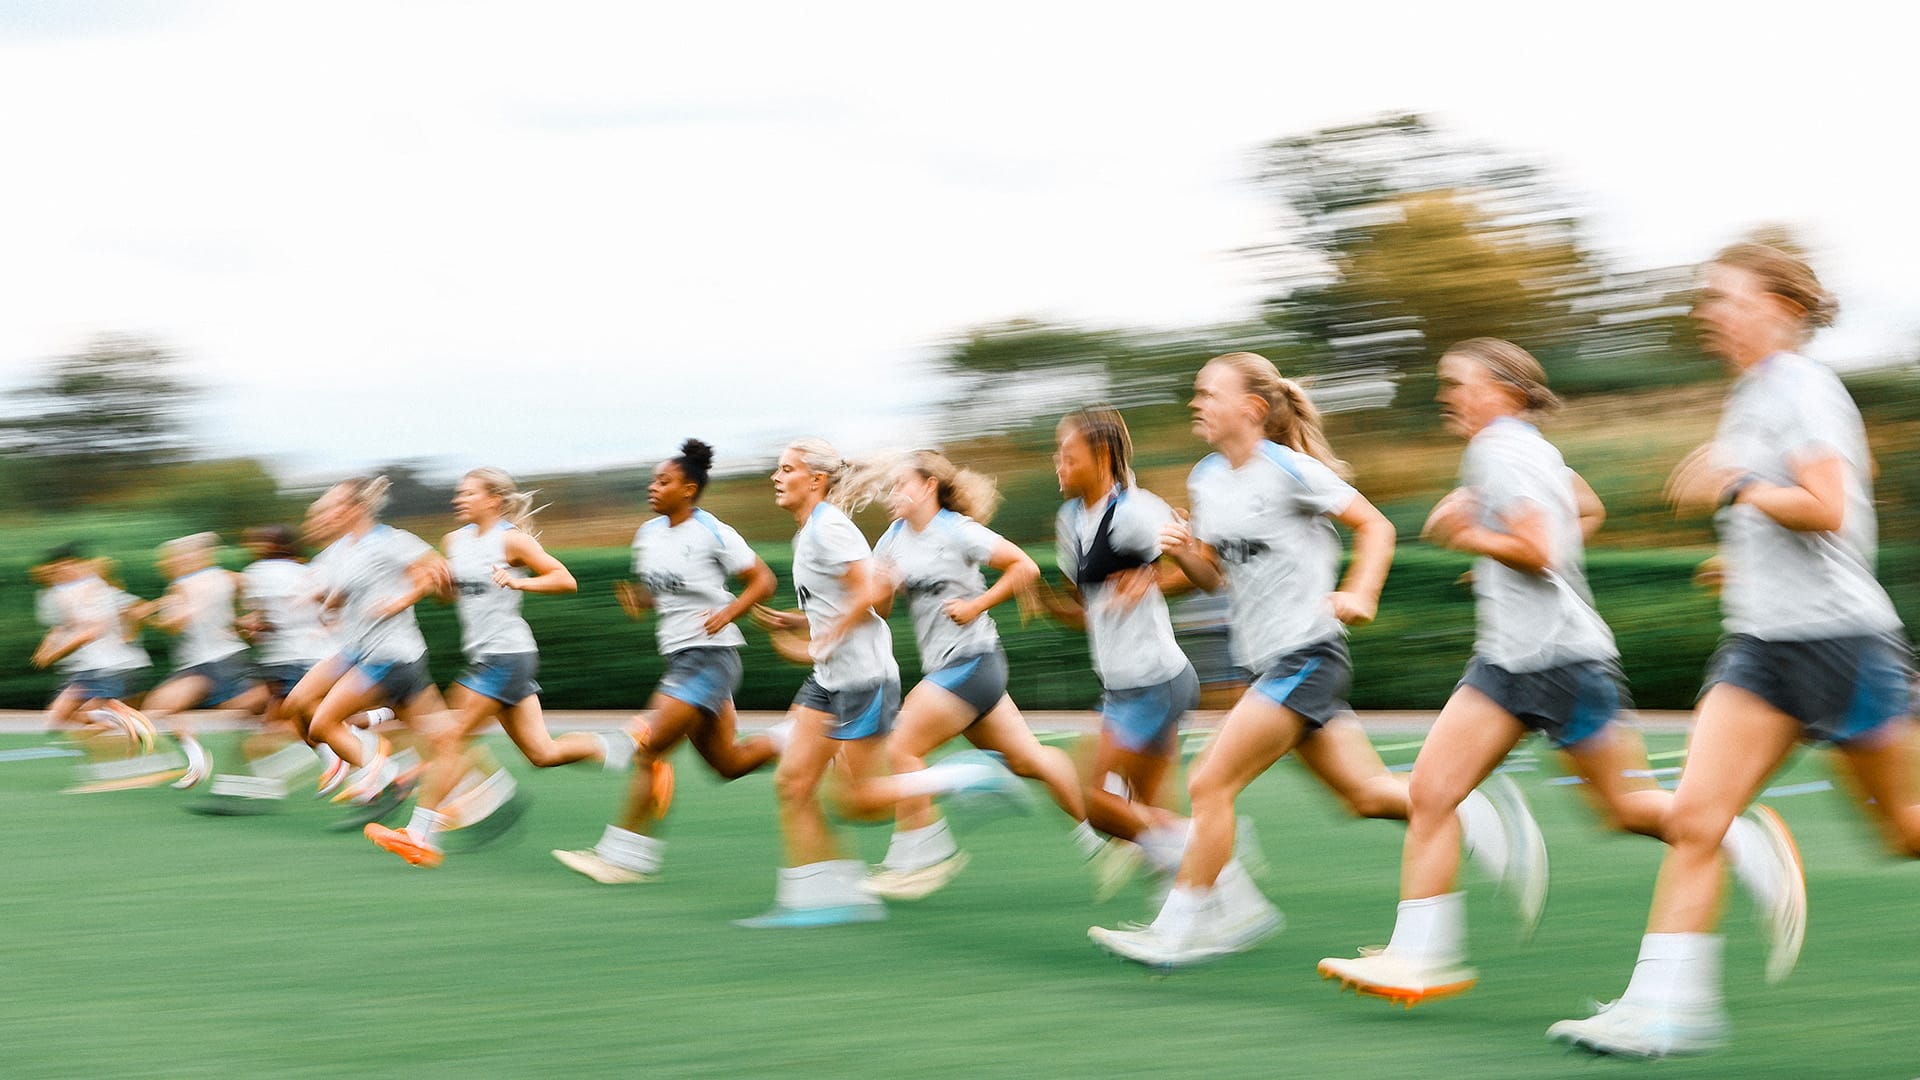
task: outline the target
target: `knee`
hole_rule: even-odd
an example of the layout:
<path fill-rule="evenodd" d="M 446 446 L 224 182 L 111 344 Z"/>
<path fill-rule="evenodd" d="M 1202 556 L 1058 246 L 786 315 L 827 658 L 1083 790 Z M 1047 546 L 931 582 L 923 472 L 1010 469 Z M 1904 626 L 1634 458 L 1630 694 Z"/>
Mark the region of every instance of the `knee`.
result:
<path fill-rule="evenodd" d="M 776 798 L 781 805 L 789 808 L 806 804 L 812 799 L 816 785 L 815 778 L 783 769 L 776 772 L 774 779 Z"/>
<path fill-rule="evenodd" d="M 1225 809 L 1230 810 L 1237 792 L 1231 784 L 1211 770 L 1201 770 L 1189 779 L 1189 799 L 1196 813 L 1204 807 L 1208 809 Z"/>
<path fill-rule="evenodd" d="M 1464 798 L 1463 794 L 1445 785 L 1424 780 L 1416 773 L 1408 787 L 1407 796 L 1407 811 L 1410 824 L 1420 826 L 1446 820 L 1454 815 Z M 1373 794 L 1369 791 L 1345 798 L 1353 812 L 1364 817 L 1376 816 L 1367 810 L 1378 810 L 1378 806 L 1366 805 L 1384 801 Z"/>
<path fill-rule="evenodd" d="M 926 767 L 923 755 L 905 747 L 889 746 L 888 751 L 888 762 L 892 771 L 896 773 L 921 770 Z"/>
<path fill-rule="evenodd" d="M 1676 799 L 1667 817 L 1664 840 L 1675 851 L 1711 852 L 1717 850 L 1732 822 L 1732 815 L 1712 807 L 1687 803 Z"/>

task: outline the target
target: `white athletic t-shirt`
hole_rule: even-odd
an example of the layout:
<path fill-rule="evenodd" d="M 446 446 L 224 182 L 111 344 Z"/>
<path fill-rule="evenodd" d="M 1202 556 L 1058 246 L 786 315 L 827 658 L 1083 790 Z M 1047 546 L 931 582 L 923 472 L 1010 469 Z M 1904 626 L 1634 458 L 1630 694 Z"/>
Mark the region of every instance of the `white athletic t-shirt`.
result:
<path fill-rule="evenodd" d="M 704 626 L 708 614 L 725 608 L 736 599 L 728 587 L 731 578 L 748 572 L 758 558 L 739 533 L 706 511 L 695 509 L 687 520 L 675 527 L 665 516 L 650 519 L 636 531 L 632 547 L 634 576 L 655 600 L 658 650 L 665 656 L 693 647 L 741 647 L 746 641 L 738 626 L 730 623 L 717 634 L 707 635 Z"/>
<path fill-rule="evenodd" d="M 175 668 L 182 669 L 216 661 L 241 653 L 246 649 L 235 628 L 237 588 L 234 576 L 223 568 L 209 567 L 183 576 L 173 582 L 171 603 L 185 605 L 186 621 L 177 634 L 173 651 Z"/>
<path fill-rule="evenodd" d="M 1871 459 L 1860 413 L 1837 376 L 1823 365 L 1793 353 L 1778 353 L 1742 372 L 1726 400 L 1716 438 L 1716 463 L 1750 473 L 1768 484 L 1792 485 L 1795 463 L 1837 454 L 1844 462 L 1845 502 L 1843 525 L 1838 531 L 1817 533 L 1789 530 L 1751 505 L 1739 504 L 1719 510 L 1715 520 L 1721 541 L 1725 578 L 1721 595 L 1726 631 L 1771 640 L 1811 640 L 1884 633 L 1902 626 L 1887 594 L 1875 577 L 1877 522 L 1872 500 Z"/>
<path fill-rule="evenodd" d="M 1108 505 L 1115 504 L 1108 539 L 1115 552 L 1139 558 L 1150 564 L 1161 556 L 1160 529 L 1173 518 L 1170 507 L 1155 494 L 1137 487 L 1119 487 L 1089 510 L 1080 498 L 1068 500 L 1056 515 L 1057 565 L 1080 589 L 1094 667 L 1105 689 L 1120 690 L 1156 685 L 1171 680 L 1189 664 L 1175 640 L 1165 599 L 1156 583 L 1135 603 L 1125 606 L 1108 584 L 1081 582 L 1080 561 L 1093 542 Z"/>
<path fill-rule="evenodd" d="M 345 537 L 329 549 L 324 566 L 328 592 L 340 603 L 339 632 L 344 651 L 360 662 L 383 663 L 411 662 L 425 655 L 426 647 L 411 606 L 387 619 L 376 618 L 377 610 L 414 589 L 408 568 L 434 550 L 416 535 L 381 524 L 358 538 Z"/>
<path fill-rule="evenodd" d="M 944 610 L 947 600 L 977 598 L 987 590 L 982 568 L 1002 540 L 996 533 L 970 518 L 942 508 L 924 529 L 916 530 L 904 520 L 894 521 L 874 548 L 875 559 L 907 594 L 923 671 L 934 672 L 961 660 L 992 652 L 998 641 L 997 630 L 990 616 L 984 612 L 964 627 L 957 623 Z"/>
<path fill-rule="evenodd" d="M 320 592 L 322 584 L 314 567 L 290 559 L 270 558 L 255 561 L 242 570 L 241 594 L 248 609 L 259 612 L 266 622 L 267 632 L 256 637 L 258 661 L 266 665 L 291 664 L 313 665 L 337 651 L 329 630 L 323 625 Z"/>
<path fill-rule="evenodd" d="M 56 585 L 47 590 L 46 614 L 52 624 L 70 631 L 96 630 L 94 639 L 70 653 L 59 662 L 58 668 L 67 673 L 98 671 L 130 671 L 150 666 L 149 656 L 139 644 L 126 640 L 120 615 L 137 600 L 96 575 Z"/>
<path fill-rule="evenodd" d="M 816 506 L 793 542 L 793 574 L 800 605 L 807 618 L 814 643 L 811 650 L 814 680 L 823 690 L 834 691 L 860 688 L 898 679 L 898 669 L 892 653 L 889 624 L 869 609 L 845 635 L 824 650 L 819 642 L 827 629 L 842 618 L 853 601 L 842 578 L 853 564 L 872 557 L 871 549 L 855 524 L 839 509 L 824 501 Z"/>
<path fill-rule="evenodd" d="M 1327 598 L 1337 587 L 1342 541 L 1328 516 L 1346 510 L 1358 493 L 1321 461 L 1266 440 L 1249 460 L 1236 469 L 1218 452 L 1203 459 L 1190 473 L 1191 526 L 1195 537 L 1213 548 L 1227 572 L 1233 612 L 1230 645 L 1236 664 L 1258 674 L 1287 654 L 1345 633 Z"/>
<path fill-rule="evenodd" d="M 1572 476 L 1558 450 L 1527 422 L 1504 416 L 1485 427 L 1469 442 L 1461 464 L 1461 485 L 1475 493 L 1480 510 L 1480 526 L 1503 531 L 1502 519 L 1529 507 L 1544 516 L 1551 560 L 1547 573 L 1537 575 L 1517 570 L 1487 556 L 1478 557 L 1473 564 L 1473 590 L 1476 600 L 1476 654 L 1491 663 L 1512 672 L 1531 672 L 1572 663 L 1617 657 L 1613 635 L 1595 608 L 1584 570 L 1584 543 Z"/>
<path fill-rule="evenodd" d="M 456 594 L 457 611 L 462 629 L 462 652 L 471 663 L 483 656 L 536 652 L 536 642 L 521 612 L 522 592 L 495 584 L 494 569 L 505 568 L 511 577 L 522 578 L 529 575 L 523 567 L 510 566 L 506 549 L 507 532 L 516 526 L 502 520 L 484 534 L 472 523 L 447 536 L 447 559 Z"/>

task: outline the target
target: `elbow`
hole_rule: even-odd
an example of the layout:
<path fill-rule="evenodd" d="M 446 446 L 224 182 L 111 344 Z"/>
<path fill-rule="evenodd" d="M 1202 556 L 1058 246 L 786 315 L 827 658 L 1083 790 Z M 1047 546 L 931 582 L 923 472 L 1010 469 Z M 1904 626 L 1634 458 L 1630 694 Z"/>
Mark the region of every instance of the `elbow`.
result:
<path fill-rule="evenodd" d="M 555 583 L 555 591 L 562 593 L 578 593 L 578 580 L 569 572 L 563 570 L 557 577 Z"/>

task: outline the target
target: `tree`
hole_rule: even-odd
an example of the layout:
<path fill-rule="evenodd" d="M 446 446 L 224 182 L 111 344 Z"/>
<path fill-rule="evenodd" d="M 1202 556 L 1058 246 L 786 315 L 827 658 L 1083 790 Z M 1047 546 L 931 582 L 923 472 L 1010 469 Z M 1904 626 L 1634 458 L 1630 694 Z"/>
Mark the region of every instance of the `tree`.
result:
<path fill-rule="evenodd" d="M 39 380 L 17 393 L 13 417 L 4 423 L 9 449 L 27 463 L 27 494 L 38 505 L 68 507 L 125 487 L 185 456 L 185 414 L 198 392 L 173 374 L 176 358 L 156 342 L 128 334 L 97 337 L 79 352 L 51 361 Z"/>
<path fill-rule="evenodd" d="M 1272 318 L 1318 343 L 1331 370 L 1388 368 L 1424 387 L 1440 351 L 1455 340 L 1485 334 L 1510 338 L 1537 351 L 1563 344 L 1595 316 L 1569 302 L 1575 295 L 1592 292 L 1602 270 L 1580 243 L 1578 217 L 1571 205 L 1539 168 L 1490 148 L 1451 138 L 1420 116 L 1400 116 L 1278 140 L 1264 149 L 1256 181 L 1278 198 L 1287 240 L 1253 249 L 1278 291 L 1268 307 Z M 1417 390 L 1402 400 L 1424 400 L 1428 395 Z"/>

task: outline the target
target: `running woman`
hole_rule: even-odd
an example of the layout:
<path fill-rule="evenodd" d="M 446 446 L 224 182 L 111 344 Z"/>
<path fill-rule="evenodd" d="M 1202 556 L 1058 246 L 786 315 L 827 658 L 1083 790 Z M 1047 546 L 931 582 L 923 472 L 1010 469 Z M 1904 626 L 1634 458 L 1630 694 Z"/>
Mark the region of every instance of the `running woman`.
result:
<path fill-rule="evenodd" d="M 336 798 L 359 808 L 339 825 L 364 824 L 398 807 L 406 793 L 395 784 L 404 767 L 379 746 L 362 743 L 348 719 L 375 707 L 389 706 L 409 728 L 430 739 L 447 708 L 428 671 L 425 646 L 412 607 L 426 596 L 444 594 L 450 581 L 444 559 L 419 537 L 379 522 L 389 484 L 385 477 L 350 479 L 334 486 L 315 504 L 321 530 L 339 536 L 320 561 L 327 608 L 336 611 L 343 664 L 317 667 L 307 679 L 332 682 L 314 710 L 306 735 L 311 745 L 327 744 L 351 770 Z M 304 679 L 295 696 L 308 688 Z"/>
<path fill-rule="evenodd" d="M 1465 964 L 1465 892 L 1455 891 L 1460 846 L 1459 805 L 1532 730 L 1543 733 L 1561 753 L 1607 824 L 1622 831 L 1662 838 L 1672 795 L 1651 780 L 1643 744 L 1634 730 L 1616 719 L 1629 704 L 1612 634 L 1594 607 L 1584 569 L 1584 543 L 1605 517 L 1597 498 L 1532 423 L 1559 406 L 1536 359 L 1507 341 L 1481 337 L 1453 345 L 1438 363 L 1438 398 L 1447 427 L 1468 442 L 1458 487 L 1433 510 L 1423 533 L 1429 541 L 1476 556 L 1472 574 L 1478 629 L 1473 658 L 1429 733 L 1413 769 L 1400 901 L 1392 937 L 1383 952 L 1321 961 L 1320 972 L 1362 992 L 1409 1005 L 1470 989 L 1477 977 Z M 1776 928 L 1799 925 L 1791 862 L 1778 857 L 1792 845 L 1775 815 L 1758 808 L 1753 817 L 1736 819 L 1726 841 L 1734 865 Z M 1511 856 L 1522 878 L 1519 900 L 1528 931 L 1543 907 L 1547 886 L 1544 852 L 1529 831 Z"/>
<path fill-rule="evenodd" d="M 180 775 L 178 757 L 151 754 L 156 735 L 150 722 L 126 703 L 131 675 L 151 664 L 123 616 L 135 601 L 105 579 L 76 543 L 51 550 L 35 569 L 35 578 L 46 586 L 36 599 L 36 612 L 47 631 L 31 658 L 34 668 L 58 667 L 66 679 L 47 709 L 50 728 L 76 726 L 75 741 L 88 753 L 89 763 L 82 766 L 75 792 L 101 791 L 170 781 Z M 123 761 L 104 761 L 102 737 L 125 738 L 128 758 Z"/>
<path fill-rule="evenodd" d="M 1743 241 L 1720 252 L 1708 266 L 1693 315 L 1704 350 L 1722 359 L 1734 375 L 1714 442 L 1689 456 L 1669 479 L 1668 494 L 1683 513 L 1713 513 L 1725 575 L 1721 595 L 1726 637 L 1709 666 L 1681 779 L 1667 817 L 1665 854 L 1641 951 L 1624 995 L 1589 1018 L 1556 1022 L 1548 1036 L 1597 1053 L 1653 1057 L 1709 1051 L 1727 1041 L 1727 1023 L 1720 991 L 1721 938 L 1714 932 L 1720 899 L 1723 844 L 1731 825 L 1801 740 L 1828 742 L 1891 846 L 1902 855 L 1920 856 L 1920 793 L 1916 793 L 1909 713 L 1910 652 L 1896 610 L 1874 575 L 1876 532 L 1870 453 L 1859 412 L 1833 371 L 1797 353 L 1814 329 L 1830 324 L 1837 305 L 1801 257 L 1768 245 Z M 1784 976 L 1793 956 L 1775 949 L 1771 976 Z"/>
<path fill-rule="evenodd" d="M 1194 834 L 1163 907 L 1150 926 L 1136 930 L 1090 929 L 1093 940 L 1121 957 L 1160 968 L 1191 964 L 1249 948 L 1279 928 L 1281 918 L 1234 856 L 1234 802 L 1241 790 L 1290 751 L 1359 816 L 1394 819 L 1407 817 L 1406 784 L 1388 771 L 1358 725 L 1341 720 L 1350 674 L 1344 627 L 1372 620 L 1393 552 L 1394 527 L 1341 476 L 1316 410 L 1300 388 L 1255 353 L 1231 353 L 1210 360 L 1195 379 L 1194 431 L 1215 449 L 1189 475 L 1192 521 L 1172 520 L 1162 530 L 1164 549 L 1197 586 L 1212 590 L 1225 576 L 1232 596 L 1232 644 L 1237 662 L 1254 676 L 1252 685 L 1233 707 L 1189 778 Z M 1499 814 L 1479 795 L 1469 821 L 1483 851 L 1503 845 Z M 1344 581 L 1335 587 L 1342 547 L 1334 521 L 1354 532 L 1354 555 Z"/>
<path fill-rule="evenodd" d="M 873 593 L 871 548 L 847 513 L 858 510 L 860 495 L 866 488 L 854 466 L 821 439 L 804 439 L 785 448 L 772 476 L 775 504 L 792 515 L 799 528 L 792 544 L 794 585 L 809 633 L 813 669 L 794 701 L 789 716 L 795 721 L 774 776 L 787 859 L 779 872 L 774 906 L 763 915 L 736 921 L 749 928 L 804 927 L 884 920 L 884 904 L 863 888 L 866 867 L 862 859 L 844 858 L 817 796 L 822 779 L 835 763 L 858 782 L 884 769 L 884 741 L 900 706 L 899 675 L 888 625 L 868 602 Z"/>
<path fill-rule="evenodd" d="M 1038 581 L 1039 567 L 1018 546 L 986 528 L 999 498 L 993 479 L 958 467 L 939 452 L 921 449 L 894 470 L 887 496 L 894 521 L 875 546 L 877 608 L 889 605 L 895 593 L 907 595 L 924 679 L 906 697 L 886 746 L 893 775 L 852 790 L 850 799 L 895 806 L 896 826 L 884 863 L 867 877 L 868 890 L 886 899 L 920 899 L 946 884 L 967 862 L 930 796 L 964 790 L 982 778 L 971 773 L 986 763 L 951 759 L 929 770 L 925 757 L 950 739 L 963 736 L 974 746 L 1000 755 L 1014 775 L 1043 781 L 1059 808 L 1075 821 L 1074 840 L 1086 858 L 1100 853 L 1103 842 L 1086 821 L 1084 801 L 1073 763 L 1064 751 L 1039 743 L 1007 693 L 1008 666 L 990 610 Z M 999 577 L 989 589 L 981 568 L 997 570 Z"/>
<path fill-rule="evenodd" d="M 650 608 L 657 613 L 656 642 L 668 666 L 651 699 L 630 787 L 620 814 L 593 848 L 551 852 L 566 867 L 606 885 L 651 881 L 661 867 L 664 844 L 655 834 L 671 790 L 672 774 L 666 758 L 685 738 L 721 779 L 732 780 L 758 770 L 777 755 L 775 740 L 763 734 L 737 741 L 733 697 L 743 676 L 739 653 L 746 643 L 736 621 L 776 591 L 776 575 L 732 528 L 696 505 L 710 477 L 713 450 L 707 443 L 688 438 L 678 455 L 657 465 L 648 489 L 649 507 L 658 515 L 637 529 L 633 543 L 633 570 L 637 583 L 621 582 L 621 604 L 637 620 Z M 727 591 L 732 580 L 744 581 L 738 596 Z"/>
<path fill-rule="evenodd" d="M 294 530 L 280 524 L 247 528 L 241 542 L 254 558 L 240 573 L 240 596 L 243 612 L 238 625 L 254 645 L 255 672 L 267 695 L 261 731 L 248 738 L 242 747 L 249 764 L 246 772 L 215 774 L 208 798 L 189 806 L 193 811 L 220 816 L 260 811 L 285 798 L 290 779 L 315 765 L 314 751 L 299 739 L 286 707 L 287 695 L 314 668 L 336 652 L 330 629 L 324 624 L 314 569 L 302 556 Z"/>
<path fill-rule="evenodd" d="M 444 537 L 449 591 L 457 606 L 467 669 L 447 691 L 454 721 L 434 734 L 430 758 L 410 822 L 401 831 L 370 821 L 363 831 L 373 843 L 416 866 L 438 866 L 445 859 L 438 836 L 443 827 L 459 827 L 476 815 L 466 811 L 460 821 L 448 822 L 449 801 L 469 762 L 473 737 L 496 719 L 530 764 L 541 769 L 582 761 L 613 762 L 620 768 L 632 759 L 632 739 L 576 731 L 555 739 L 546 728 L 535 679 L 539 659 L 533 634 L 521 613 L 522 594 L 569 594 L 578 591 L 573 574 L 526 529 L 533 513 L 532 493 L 520 491 L 511 476 L 498 468 L 478 468 L 462 477 L 452 503 L 462 527 Z M 480 812 L 494 812 L 515 795 L 511 775 L 501 768 L 479 778 L 472 798 L 483 802 Z"/>
<path fill-rule="evenodd" d="M 1085 798 L 1091 826 L 1120 841 L 1097 865 L 1099 899 L 1111 897 L 1141 861 L 1168 878 L 1178 869 L 1188 838 L 1188 822 L 1163 807 L 1164 788 L 1178 761 L 1177 730 L 1182 718 L 1199 703 L 1199 682 L 1192 665 L 1177 645 L 1155 565 L 1162 553 L 1161 530 L 1174 516 L 1164 500 L 1134 483 L 1131 437 L 1120 413 L 1109 406 L 1094 406 L 1068 414 L 1056 427 L 1055 475 L 1066 501 L 1056 515 L 1057 563 L 1073 591 L 1068 596 L 1043 586 L 1036 591 L 1041 607 L 1057 620 L 1086 630 L 1094 667 L 1102 685 L 1101 728 Z"/>
<path fill-rule="evenodd" d="M 169 541 L 161 546 L 157 565 L 171 581 L 167 590 L 159 599 L 135 609 L 137 619 L 175 636 L 174 671 L 147 695 L 142 709 L 151 720 L 173 719 L 174 734 L 188 760 L 188 770 L 172 785 L 180 789 L 195 786 L 211 775 L 212 760 L 180 713 L 204 705 L 256 714 L 265 711 L 266 691 L 253 680 L 246 647 L 237 630 L 238 575 L 216 565 L 219 539 L 214 533 L 199 533 Z"/>

